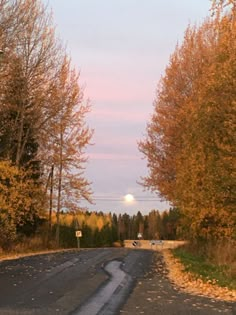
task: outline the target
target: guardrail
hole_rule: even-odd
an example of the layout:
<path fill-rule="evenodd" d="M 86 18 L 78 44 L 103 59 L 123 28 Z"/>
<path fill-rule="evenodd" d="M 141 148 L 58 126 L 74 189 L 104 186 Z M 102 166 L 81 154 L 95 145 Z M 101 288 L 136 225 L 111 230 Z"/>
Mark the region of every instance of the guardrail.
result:
<path fill-rule="evenodd" d="M 124 243 L 124 247 L 129 248 L 146 249 L 155 250 L 159 250 L 175 248 L 183 245 L 187 243 L 187 241 L 166 240 L 125 240 Z"/>

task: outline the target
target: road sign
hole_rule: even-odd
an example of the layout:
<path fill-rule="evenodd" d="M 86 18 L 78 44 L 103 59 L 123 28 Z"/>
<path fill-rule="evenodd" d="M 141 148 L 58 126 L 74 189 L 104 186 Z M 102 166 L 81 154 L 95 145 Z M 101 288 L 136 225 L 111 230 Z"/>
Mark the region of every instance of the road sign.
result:
<path fill-rule="evenodd" d="M 151 240 L 150 243 L 152 245 L 163 245 L 164 241 L 163 243 L 163 240 Z"/>
<path fill-rule="evenodd" d="M 142 233 L 138 233 L 137 236 L 138 239 L 141 239 L 142 237 Z"/>
<path fill-rule="evenodd" d="M 141 243 L 138 241 L 133 241 L 132 245 L 135 247 L 141 247 Z"/>
<path fill-rule="evenodd" d="M 82 237 L 82 232 L 83 231 L 79 230 L 77 231 L 76 232 L 76 236 L 77 238 Z"/>

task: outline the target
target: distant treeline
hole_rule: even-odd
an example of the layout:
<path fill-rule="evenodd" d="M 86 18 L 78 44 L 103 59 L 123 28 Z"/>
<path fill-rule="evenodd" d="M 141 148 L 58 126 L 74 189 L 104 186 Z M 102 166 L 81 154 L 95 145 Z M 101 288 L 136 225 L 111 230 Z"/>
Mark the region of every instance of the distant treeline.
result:
<path fill-rule="evenodd" d="M 106 214 L 102 212 L 79 212 L 75 214 L 73 213 L 62 213 L 60 217 L 60 245 L 63 247 L 77 247 L 77 241 L 75 235 L 75 230 L 81 230 L 82 234 L 80 241 L 81 247 L 99 247 L 116 245 L 122 245 L 125 239 L 137 239 L 139 233 L 141 233 L 143 239 L 176 239 L 181 231 L 179 223 L 180 222 L 180 218 L 178 209 L 171 209 L 168 211 L 160 212 L 157 210 L 150 211 L 148 215 L 143 215 L 139 210 L 136 215 L 122 214 Z M 52 228 L 52 239 L 54 239 L 55 228 Z"/>

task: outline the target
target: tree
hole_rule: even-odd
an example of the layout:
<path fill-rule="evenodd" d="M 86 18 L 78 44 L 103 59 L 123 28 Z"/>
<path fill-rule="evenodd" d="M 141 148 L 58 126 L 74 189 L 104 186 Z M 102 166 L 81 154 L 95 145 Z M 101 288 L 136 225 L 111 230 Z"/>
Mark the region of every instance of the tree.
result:
<path fill-rule="evenodd" d="M 159 86 L 155 102 L 154 113 L 147 127 L 147 135 L 145 140 L 140 142 L 139 147 L 148 160 L 149 175 L 143 179 L 143 185 L 147 188 L 157 192 L 181 210 L 185 223 L 189 229 L 188 236 L 194 238 L 213 239 L 219 237 L 232 237 L 235 225 L 235 220 L 233 215 L 235 198 L 235 160 L 232 153 L 235 146 L 235 130 L 233 126 L 235 118 L 235 72 L 235 41 L 235 5 L 228 14 L 211 19 L 207 19 L 199 28 L 189 27 L 186 32 L 184 40 L 181 46 L 177 46 Z"/>
<path fill-rule="evenodd" d="M 84 223 L 83 222 L 82 229 L 83 237 L 81 239 L 81 246 L 84 247 L 92 247 L 94 246 L 93 237 L 93 232 L 91 228 L 92 227 L 90 227 Z"/>
<path fill-rule="evenodd" d="M 138 211 L 136 216 L 135 219 L 135 226 L 136 230 L 135 233 L 136 231 L 135 235 L 136 233 L 135 237 L 137 238 L 138 233 L 141 233 L 143 237 L 144 231 L 144 218 L 141 212 L 139 211 Z"/>
<path fill-rule="evenodd" d="M 41 214 L 43 203 L 42 192 L 41 187 L 36 184 L 24 171 L 12 165 L 6 161 L 1 161 L 0 164 L 0 223 L 2 235 L 0 245 L 4 248 L 11 245 L 16 238 L 17 228 L 22 227 L 30 222 L 34 222 Z"/>
<path fill-rule="evenodd" d="M 178 170 L 177 185 L 179 189 L 179 196 L 182 190 L 180 207 L 184 209 L 185 217 L 192 228 L 193 235 L 202 239 L 214 239 L 225 237 L 230 238 L 232 237 L 235 224 L 235 219 L 233 214 L 235 199 L 235 160 L 232 153 L 235 146 L 235 131 L 233 126 L 233 122 L 235 118 L 235 47 L 235 21 L 230 16 L 224 16 L 217 24 L 217 31 L 216 36 L 217 40 L 217 44 L 213 46 L 214 53 L 212 53 L 210 62 L 204 68 L 205 77 L 196 94 L 194 103 L 195 107 L 191 112 L 191 118 L 188 123 L 188 127 L 189 132 L 184 135 L 183 143 L 187 149 L 182 150 Z"/>
<path fill-rule="evenodd" d="M 113 212 L 112 219 L 112 238 L 113 242 L 117 241 L 119 236 L 118 235 L 118 222 L 117 215 L 114 213 Z"/>
<path fill-rule="evenodd" d="M 175 208 L 170 208 L 169 211 L 164 211 L 162 214 L 162 233 L 161 237 L 164 239 L 174 240 L 177 238 L 178 228 L 180 225 L 180 213 L 179 209 Z"/>
<path fill-rule="evenodd" d="M 214 13 L 219 14 L 223 13 L 222 12 L 225 7 L 230 7 L 235 9 L 236 5 L 235 0 L 212 0 L 212 8 L 211 8 L 213 12 Z"/>
<path fill-rule="evenodd" d="M 21 0 L 17 1 L 7 0 L 0 0 L 0 48 L 3 52 L 3 57 L 0 63 L 1 72 L 0 81 L 0 159 L 8 161 L 16 166 L 20 172 L 24 172 L 24 179 L 34 179 L 34 184 L 40 187 L 45 183 L 47 193 L 47 180 L 50 179 L 50 212 L 53 207 L 53 192 L 58 191 L 57 197 L 58 227 L 59 228 L 59 214 L 62 208 L 73 209 L 78 208 L 78 201 L 83 197 L 91 202 L 91 195 L 90 184 L 84 176 L 84 165 L 86 161 L 84 150 L 92 135 L 91 131 L 85 123 L 85 115 L 90 109 L 89 103 L 83 101 L 83 95 L 78 84 L 78 74 L 71 67 L 70 62 L 60 42 L 56 37 L 51 17 L 40 0 Z M 56 237 L 59 239 L 59 229 Z M 52 167 L 54 167 L 54 172 L 52 176 Z"/>
<path fill-rule="evenodd" d="M 62 207 L 69 209 L 78 207 L 79 200 L 83 198 L 91 202 L 91 191 L 89 187 L 90 183 L 85 178 L 83 172 L 83 165 L 86 161 L 84 154 L 84 149 L 88 144 L 92 136 L 92 132 L 85 124 L 85 115 L 90 109 L 88 102 L 83 103 L 83 96 L 78 84 L 78 76 L 74 70 L 71 70 L 70 61 L 65 57 L 64 61 L 58 75 L 57 81 L 54 86 L 55 102 L 58 109 L 57 115 L 51 120 L 50 139 L 47 145 L 48 150 L 52 155 L 48 157 L 55 169 L 55 177 L 57 181 L 57 242 L 59 246 L 59 215 Z"/>
<path fill-rule="evenodd" d="M 160 239 L 160 233 L 161 233 L 160 229 L 160 225 L 159 223 L 160 219 L 160 215 L 158 211 L 154 210 L 152 210 L 148 215 L 148 239 Z"/>
<path fill-rule="evenodd" d="M 120 241 L 124 241 L 125 239 L 126 229 L 125 231 L 125 226 L 123 218 L 124 217 L 120 214 L 119 213 L 118 220 L 118 238 Z"/>
<path fill-rule="evenodd" d="M 184 149 L 183 140 L 183 136 L 188 133 L 187 124 L 189 121 L 189 115 L 194 105 L 195 92 L 204 79 L 203 66 L 208 63 L 209 57 L 208 52 L 215 41 L 214 30 L 212 31 L 212 22 L 207 20 L 199 31 L 195 27 L 186 29 L 184 41 L 181 47 L 177 46 L 175 51 L 172 55 L 164 77 L 160 81 L 157 91 L 154 107 L 154 113 L 151 120 L 147 126 L 147 135 L 145 140 L 139 143 L 139 149 L 146 157 L 148 161 L 149 175 L 143 179 L 143 185 L 147 188 L 159 193 L 161 197 L 172 202 L 179 198 L 175 194 L 177 190 L 176 183 L 176 171 L 178 155 Z"/>
<path fill-rule="evenodd" d="M 2 65 L 5 69 L 1 93 L 0 126 L 1 124 L 0 137 L 2 148 L 1 156 L 8 158 L 18 166 L 26 166 L 29 161 L 34 161 L 38 149 L 40 134 L 49 119 L 57 113 L 57 109 L 52 104 L 50 91 L 57 73 L 57 64 L 60 63 L 60 46 L 55 37 L 50 15 L 47 14 L 44 6 L 38 1 L 21 0 L 17 2 L 8 1 L 5 5 L 5 9 L 9 17 L 6 18 L 4 12 L 2 16 L 8 21 L 7 30 L 3 30 L 5 40 L 4 45 L 4 64 Z"/>

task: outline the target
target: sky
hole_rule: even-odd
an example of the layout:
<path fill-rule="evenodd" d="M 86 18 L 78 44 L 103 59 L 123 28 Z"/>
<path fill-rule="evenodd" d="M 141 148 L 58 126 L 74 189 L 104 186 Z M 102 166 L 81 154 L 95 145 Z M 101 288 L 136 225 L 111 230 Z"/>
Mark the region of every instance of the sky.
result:
<path fill-rule="evenodd" d="M 91 211 L 98 211 L 134 214 L 140 211 L 146 215 L 151 209 L 165 210 L 170 208 L 169 203 L 160 199 L 157 195 L 145 190 L 139 183 L 142 177 L 147 175 L 148 171 L 144 157 L 139 151 L 137 142 L 145 138 L 147 124 L 153 111 L 153 103 L 158 82 L 165 69 L 177 43 L 181 43 L 186 29 L 189 24 L 200 23 L 208 15 L 211 4 L 209 0 L 45 0 L 53 14 L 56 31 L 60 38 L 66 45 L 68 53 L 71 57 L 72 63 L 80 73 L 80 85 L 84 90 L 84 98 L 90 100 L 92 107 L 87 117 L 87 122 L 94 131 L 93 144 L 87 148 L 86 153 L 89 158 L 85 173 L 88 180 L 92 182 L 94 204 L 91 205 L 84 201 L 79 204 Z M 132 194 L 135 199 L 129 203 L 124 201 L 125 194 Z"/>

